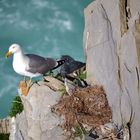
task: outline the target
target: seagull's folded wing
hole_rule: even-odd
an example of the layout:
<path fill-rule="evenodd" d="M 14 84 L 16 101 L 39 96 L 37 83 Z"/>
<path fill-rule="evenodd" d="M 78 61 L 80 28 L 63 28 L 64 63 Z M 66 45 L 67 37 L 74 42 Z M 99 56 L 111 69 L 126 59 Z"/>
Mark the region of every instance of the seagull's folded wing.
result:
<path fill-rule="evenodd" d="M 54 66 L 55 68 L 56 62 L 54 59 L 50 58 L 46 58 L 33 54 L 26 54 L 26 58 L 27 57 L 29 61 L 28 68 L 26 69 L 28 72 L 35 73 L 45 74 L 46 73 L 50 70 L 53 69 Z"/>

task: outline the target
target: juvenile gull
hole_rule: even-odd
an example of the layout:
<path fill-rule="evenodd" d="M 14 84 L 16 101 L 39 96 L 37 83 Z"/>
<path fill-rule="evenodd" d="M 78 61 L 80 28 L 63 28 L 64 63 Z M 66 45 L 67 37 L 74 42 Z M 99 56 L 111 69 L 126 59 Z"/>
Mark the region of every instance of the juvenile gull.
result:
<path fill-rule="evenodd" d="M 60 75 L 64 78 L 64 82 L 66 83 L 67 82 L 66 79 L 67 78 L 70 80 L 74 80 L 74 78 L 77 82 L 78 86 L 83 88 L 87 86 L 87 82 L 84 80 L 80 78 L 80 74 L 84 72 L 85 72 L 86 68 L 86 64 L 82 62 L 76 60 L 70 56 L 68 55 L 64 55 L 60 58 L 66 61 L 65 62 L 61 67 L 60 70 Z M 70 84 L 64 84 L 66 85 L 66 87 Z"/>
<path fill-rule="evenodd" d="M 66 77 L 73 73 L 74 72 L 75 72 L 80 69 L 83 68 L 85 68 L 86 64 L 82 62 L 76 60 L 71 57 L 72 56 L 66 55 L 64 55 L 60 58 L 63 60 L 65 60 L 64 66 L 63 64 L 60 70 L 60 73 L 62 77 Z"/>
<path fill-rule="evenodd" d="M 24 54 L 20 46 L 21 45 L 16 44 L 12 44 L 9 48 L 9 50 L 6 54 L 7 59 L 10 55 L 14 54 L 13 55 L 13 68 L 15 72 L 21 75 L 28 77 L 30 77 L 30 79 L 29 83 L 31 83 L 31 79 L 38 76 L 43 75 L 49 71 L 58 67 L 62 65 L 62 64 L 66 61 L 62 60 L 57 61 L 51 58 L 47 58 L 39 56 L 40 55 L 30 54 Z M 28 89 L 29 91 L 29 86 Z"/>

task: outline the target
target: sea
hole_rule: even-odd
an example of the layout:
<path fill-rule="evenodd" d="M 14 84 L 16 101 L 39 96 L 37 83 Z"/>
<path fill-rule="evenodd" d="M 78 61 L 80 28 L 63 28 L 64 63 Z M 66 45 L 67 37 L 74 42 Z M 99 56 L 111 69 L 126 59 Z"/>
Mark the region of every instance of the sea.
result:
<path fill-rule="evenodd" d="M 40 55 L 46 57 L 51 57 L 55 59 L 59 59 L 63 55 L 70 55 L 75 59 L 81 61 L 85 61 L 83 50 L 83 42 L 84 20 L 84 9 L 94 0 L 0 0 L 0 117 L 1 119 L 7 116 L 11 107 L 12 101 L 14 97 L 18 94 L 17 88 L 19 83 L 24 77 L 15 73 L 13 69 L 12 64 L 13 56 L 8 59 L 5 58 L 5 54 L 8 50 L 10 45 L 14 43 L 18 43 L 21 46 L 25 53 L 32 53 Z"/>

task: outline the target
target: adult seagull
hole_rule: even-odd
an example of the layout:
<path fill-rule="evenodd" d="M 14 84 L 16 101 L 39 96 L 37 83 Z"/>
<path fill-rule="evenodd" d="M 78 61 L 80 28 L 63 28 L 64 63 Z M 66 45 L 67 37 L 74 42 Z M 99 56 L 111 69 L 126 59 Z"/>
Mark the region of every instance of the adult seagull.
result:
<path fill-rule="evenodd" d="M 60 66 L 64 63 L 65 63 L 65 60 L 61 60 L 57 61 L 51 58 L 46 58 L 38 55 L 32 54 L 24 54 L 20 46 L 21 45 L 16 44 L 12 44 L 9 48 L 9 50 L 6 54 L 6 58 L 13 54 L 13 68 L 15 72 L 26 77 L 30 77 L 29 86 L 32 82 L 31 78 L 43 75 L 49 71 L 59 67 Z M 29 90 L 30 86 L 27 87 L 27 93 Z"/>

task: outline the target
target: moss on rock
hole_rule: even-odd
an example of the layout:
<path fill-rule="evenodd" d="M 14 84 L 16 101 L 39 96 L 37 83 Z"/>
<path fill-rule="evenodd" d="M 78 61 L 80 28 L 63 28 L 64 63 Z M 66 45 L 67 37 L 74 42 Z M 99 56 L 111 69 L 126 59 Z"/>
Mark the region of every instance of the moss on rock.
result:
<path fill-rule="evenodd" d="M 23 106 L 20 96 L 17 95 L 14 99 L 12 103 L 11 109 L 9 113 L 10 118 L 11 117 L 16 116 L 16 114 L 21 113 L 23 110 Z"/>

